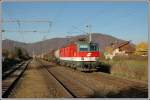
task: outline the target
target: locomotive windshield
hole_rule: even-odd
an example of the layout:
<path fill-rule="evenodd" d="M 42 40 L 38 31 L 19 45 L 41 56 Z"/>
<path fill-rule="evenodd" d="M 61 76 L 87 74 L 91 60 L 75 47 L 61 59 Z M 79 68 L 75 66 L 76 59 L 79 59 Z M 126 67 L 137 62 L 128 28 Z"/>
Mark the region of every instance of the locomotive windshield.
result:
<path fill-rule="evenodd" d="M 97 44 L 93 43 L 89 43 L 91 44 L 80 44 L 79 46 L 79 50 L 82 51 L 98 51 L 99 50 Z"/>
<path fill-rule="evenodd" d="M 90 47 L 90 51 L 97 51 L 97 45 L 92 45 L 91 43 Z"/>
<path fill-rule="evenodd" d="M 79 49 L 80 47 L 80 51 L 88 51 L 89 46 L 85 44 L 81 44 L 83 45 L 80 45 Z"/>

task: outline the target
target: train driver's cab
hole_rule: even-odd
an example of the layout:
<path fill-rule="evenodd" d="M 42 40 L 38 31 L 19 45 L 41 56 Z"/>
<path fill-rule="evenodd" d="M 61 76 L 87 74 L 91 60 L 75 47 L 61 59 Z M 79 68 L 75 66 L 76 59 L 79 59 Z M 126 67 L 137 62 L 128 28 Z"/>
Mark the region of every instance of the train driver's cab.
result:
<path fill-rule="evenodd" d="M 99 51 L 98 44 L 96 43 L 79 43 L 78 46 L 80 52 L 82 52 L 89 51 L 87 52 L 92 51 L 90 52 L 95 51 Z"/>

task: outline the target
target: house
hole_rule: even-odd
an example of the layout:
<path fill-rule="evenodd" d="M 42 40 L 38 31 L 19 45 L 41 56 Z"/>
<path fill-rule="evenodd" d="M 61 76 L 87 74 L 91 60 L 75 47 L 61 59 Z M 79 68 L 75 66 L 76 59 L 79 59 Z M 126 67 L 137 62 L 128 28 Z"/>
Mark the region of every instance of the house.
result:
<path fill-rule="evenodd" d="M 128 56 L 130 54 L 134 53 L 135 49 L 135 48 L 131 43 L 130 45 L 130 41 L 126 41 L 122 43 L 111 43 L 111 46 L 107 47 L 106 51 L 104 53 L 105 59 L 113 59 L 113 57 L 117 55 Z"/>

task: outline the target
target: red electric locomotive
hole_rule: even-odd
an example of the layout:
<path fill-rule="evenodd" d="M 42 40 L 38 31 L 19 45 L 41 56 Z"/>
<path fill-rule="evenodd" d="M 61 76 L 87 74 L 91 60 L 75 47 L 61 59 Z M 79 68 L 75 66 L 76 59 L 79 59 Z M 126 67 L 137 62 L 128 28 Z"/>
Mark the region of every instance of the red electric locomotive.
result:
<path fill-rule="evenodd" d="M 56 51 L 55 52 L 55 56 L 57 59 L 57 63 L 59 63 L 59 64 L 74 68 L 75 69 L 77 69 L 83 71 L 90 71 L 97 70 L 99 66 L 97 65 L 99 65 L 99 61 L 96 60 L 100 57 L 100 52 L 98 46 L 98 44 L 97 43 L 82 41 L 79 41 L 71 43 L 64 47 L 59 49 Z"/>

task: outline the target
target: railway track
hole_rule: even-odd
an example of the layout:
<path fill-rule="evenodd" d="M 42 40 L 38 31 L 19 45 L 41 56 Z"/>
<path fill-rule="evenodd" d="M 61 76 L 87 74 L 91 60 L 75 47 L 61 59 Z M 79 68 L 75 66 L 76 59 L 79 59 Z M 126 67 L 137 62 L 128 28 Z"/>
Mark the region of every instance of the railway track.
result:
<path fill-rule="evenodd" d="M 9 76 L 9 75 L 22 66 L 25 62 L 22 62 L 14 66 L 9 70 L 6 71 L 2 73 L 2 80 L 3 80 Z"/>
<path fill-rule="evenodd" d="M 17 65 L 10 70 L 3 73 L 2 78 L 2 96 L 3 98 L 7 98 L 11 92 L 11 91 L 14 87 L 17 82 L 21 77 L 27 67 L 31 60 L 30 60 L 23 62 Z"/>
<path fill-rule="evenodd" d="M 57 77 L 59 81 L 60 80 L 76 97 L 81 97 L 84 95 L 80 95 L 78 94 L 83 92 L 80 92 L 76 93 L 75 88 L 81 90 L 85 90 L 82 88 L 79 89 L 78 85 L 80 84 L 81 88 L 84 84 L 84 86 L 90 89 L 95 92 L 94 95 L 91 91 L 91 96 L 86 96 L 89 97 L 127 97 L 135 97 L 144 98 L 148 96 L 148 91 L 147 87 L 148 85 L 144 82 L 136 81 L 125 79 L 119 78 L 103 73 L 99 72 L 89 73 L 83 73 L 78 71 L 74 71 L 71 69 L 67 67 L 59 67 L 61 66 L 56 67 L 57 65 L 50 63 L 49 66 L 47 62 L 47 69 Z M 79 82 L 77 84 L 75 81 L 75 80 Z M 70 85 L 68 84 L 72 84 L 72 88 Z M 55 67 L 52 67 L 53 66 Z"/>
<path fill-rule="evenodd" d="M 50 74 L 51 75 L 54 77 L 57 82 L 59 82 L 59 84 L 63 86 L 63 88 L 67 90 L 70 95 L 74 98 L 81 98 L 90 97 L 93 93 L 94 95 L 94 91 L 77 80 L 75 80 L 68 76 L 67 78 L 67 76 L 54 71 L 51 71 L 49 67 L 48 69 L 45 65 L 43 65 L 44 67 Z"/>
<path fill-rule="evenodd" d="M 89 73 L 84 73 L 79 71 L 75 71 L 69 68 L 65 67 L 58 66 L 54 64 L 37 59 L 31 61 L 34 61 L 30 63 L 30 66 L 26 72 L 26 74 L 32 77 L 28 78 L 28 76 L 26 76 L 26 80 L 22 83 L 22 88 L 16 88 L 20 90 L 18 90 L 14 92 L 12 90 L 11 94 L 15 97 L 55 97 L 80 98 L 84 98 L 91 97 L 89 98 L 106 97 L 136 97 L 143 98 L 147 97 L 147 86 L 146 84 L 128 80 L 118 78 L 110 76 L 111 75 L 100 74 L 99 72 Z M 12 79 L 8 81 L 4 81 L 7 82 L 4 84 L 9 84 L 9 83 Z M 9 77 L 5 79 L 9 79 L 11 77 Z M 35 83 L 40 82 L 37 84 Z M 9 97 L 11 96 L 10 94 Z"/>
<path fill-rule="evenodd" d="M 48 71 L 49 75 L 50 73 L 52 77 L 53 75 L 54 80 L 58 82 L 69 94 L 70 95 L 72 95 L 70 96 L 75 98 L 76 97 L 64 84 L 51 72 L 44 66 L 44 68 Z"/>

